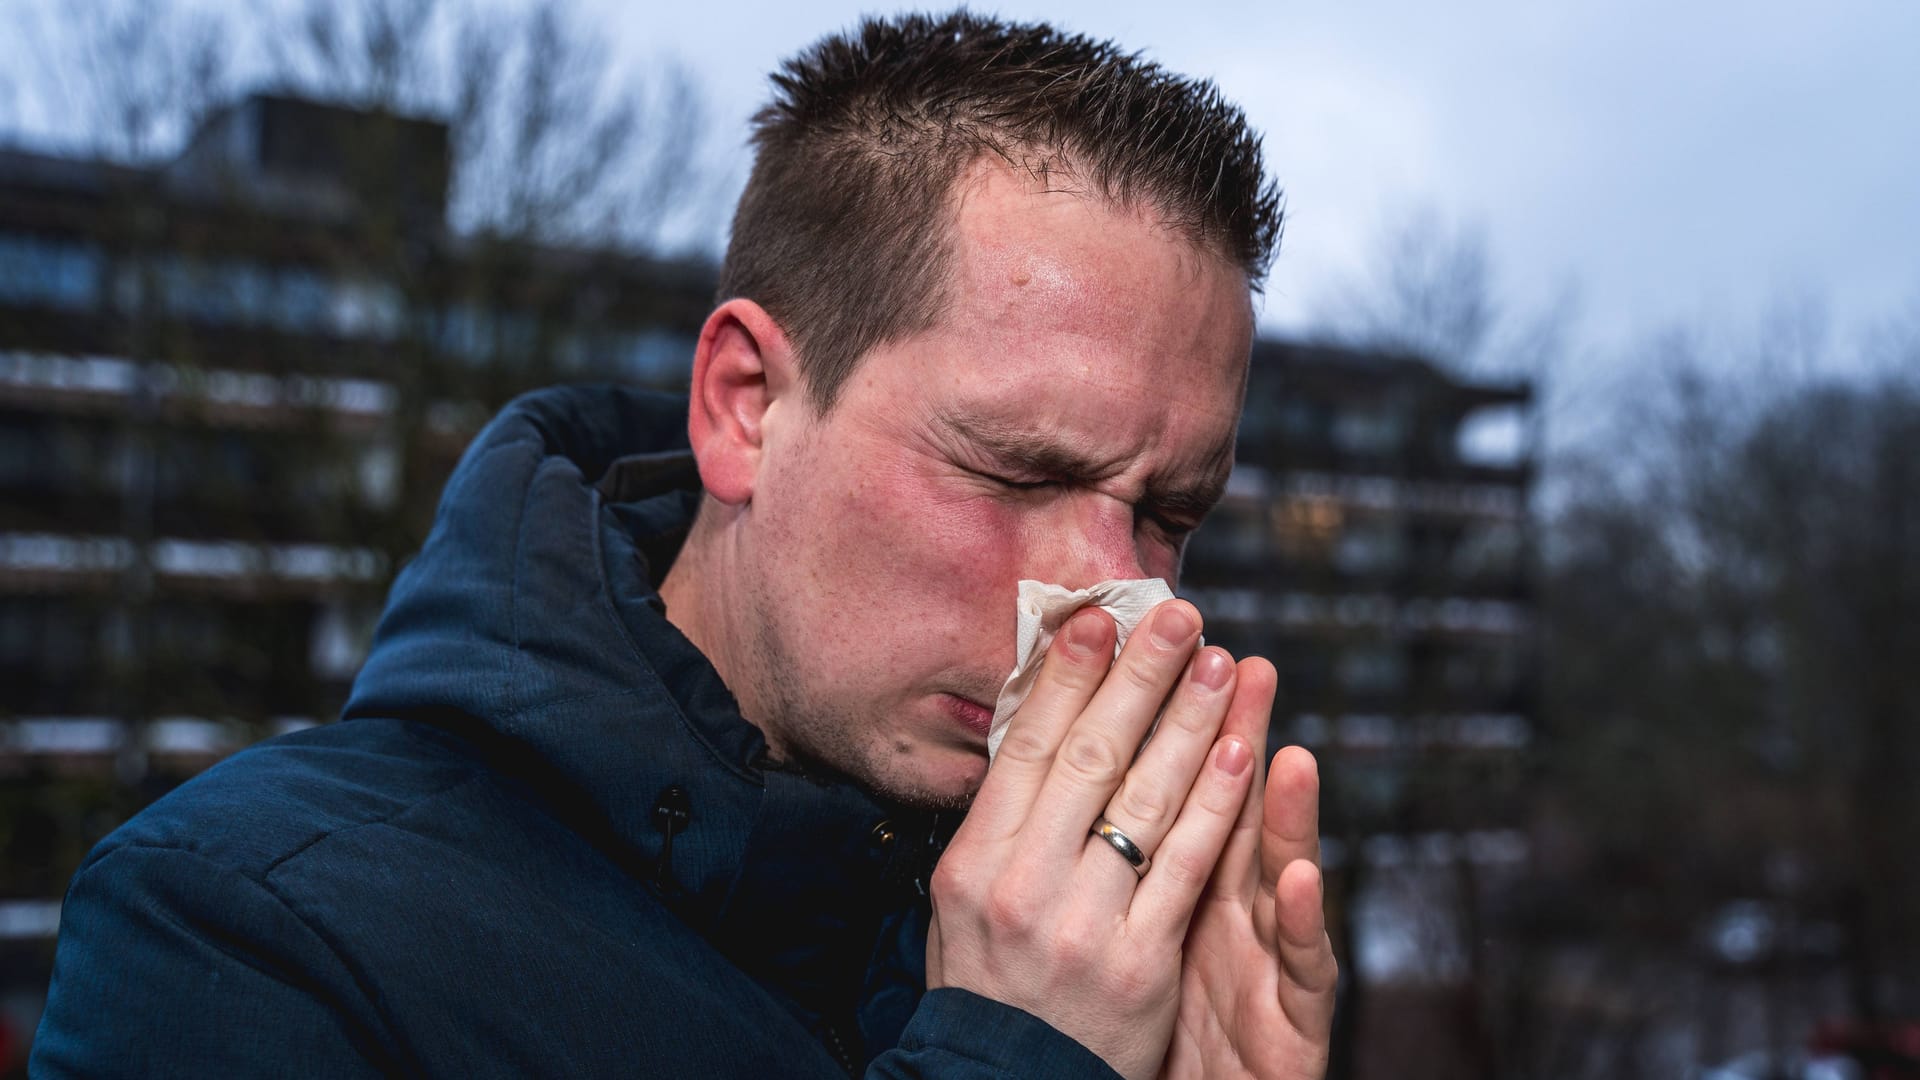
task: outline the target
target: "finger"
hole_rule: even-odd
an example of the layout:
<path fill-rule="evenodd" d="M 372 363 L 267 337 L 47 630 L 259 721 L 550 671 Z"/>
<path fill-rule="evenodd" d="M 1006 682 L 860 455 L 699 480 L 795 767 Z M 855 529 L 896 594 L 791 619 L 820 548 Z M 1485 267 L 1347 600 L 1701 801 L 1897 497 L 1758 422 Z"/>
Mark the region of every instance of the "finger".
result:
<path fill-rule="evenodd" d="M 1036 834 L 1035 856 L 1064 861 L 1085 851 L 1088 831 L 1123 780 L 1152 721 L 1182 673 L 1197 640 L 1201 624 L 1196 608 L 1177 598 L 1160 604 L 1130 639 L 1097 692 L 1063 737 L 1024 831 Z"/>
<path fill-rule="evenodd" d="M 1223 897 L 1231 897 L 1246 906 L 1253 903 L 1260 883 L 1259 849 L 1266 773 L 1264 752 L 1256 748 L 1254 777 L 1211 887 Z M 1271 663 L 1258 657 L 1242 660 L 1237 667 L 1234 699 L 1222 728 L 1222 736 L 1232 734 L 1246 739 L 1251 747 L 1264 748 L 1267 744 L 1278 675 Z"/>
<path fill-rule="evenodd" d="M 1275 753 L 1264 797 L 1261 846 L 1262 887 L 1272 889 L 1285 867 L 1297 860 L 1305 860 L 1318 868 L 1320 859 L 1318 822 L 1319 782 L 1315 757 L 1303 747 L 1289 746 Z"/>
<path fill-rule="evenodd" d="M 1296 1031 L 1314 1041 L 1323 1041 L 1330 1031 L 1335 1001 L 1338 967 L 1325 926 L 1322 878 L 1318 867 L 1306 859 L 1297 859 L 1281 872 L 1276 889 L 1275 905 L 1279 911 L 1277 945 L 1281 969 L 1279 984 L 1280 1006 Z"/>
<path fill-rule="evenodd" d="M 1243 738 L 1228 735 L 1218 741 L 1173 826 L 1136 891 L 1128 913 L 1129 925 L 1137 925 L 1143 935 L 1156 935 L 1163 941 L 1178 942 L 1185 937 L 1196 903 L 1212 877 L 1241 808 L 1252 777 L 1256 754 Z"/>
<path fill-rule="evenodd" d="M 1112 664 L 1115 627 L 1111 616 L 1097 608 L 1085 608 L 1070 617 L 1052 641 L 1029 695 L 1012 718 L 986 778 L 967 817 L 975 832 L 990 836 L 1011 836 L 1026 822 L 1063 738 L 1101 685 Z"/>
<path fill-rule="evenodd" d="M 1158 849 L 1189 795 L 1195 779 L 1219 734 L 1231 697 L 1235 669 L 1230 653 L 1211 645 L 1196 653 L 1153 733 L 1103 813 L 1149 855 Z"/>
<path fill-rule="evenodd" d="M 1260 880 L 1254 908 L 1255 930 L 1265 938 L 1275 933 L 1274 899 L 1281 872 L 1293 862 L 1302 860 L 1319 867 L 1318 805 L 1319 791 L 1317 764 L 1310 751 L 1291 745 L 1274 754 L 1263 798 L 1260 845 Z"/>

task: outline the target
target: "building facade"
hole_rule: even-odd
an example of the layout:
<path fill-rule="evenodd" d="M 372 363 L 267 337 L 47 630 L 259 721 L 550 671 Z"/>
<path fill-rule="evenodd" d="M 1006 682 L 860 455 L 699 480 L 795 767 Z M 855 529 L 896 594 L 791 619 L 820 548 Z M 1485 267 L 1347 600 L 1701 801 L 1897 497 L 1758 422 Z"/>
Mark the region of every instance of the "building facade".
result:
<path fill-rule="evenodd" d="M 1233 478 L 1226 498 L 1189 546 L 1181 590 L 1208 615 L 1207 637 L 1237 653 L 1270 657 L 1281 678 L 1269 752 L 1291 742 L 1309 746 L 1321 761 L 1323 849 L 1335 942 L 1349 976 L 1340 1014 L 1359 1076 L 1479 1076 L 1488 1073 L 1474 1037 L 1480 995 L 1492 982 L 1488 920 L 1528 866 L 1526 766 L 1540 708 L 1529 508 L 1536 434 L 1528 384 L 1458 379 L 1419 359 L 1263 340 L 1255 347 Z"/>
<path fill-rule="evenodd" d="M 343 702 L 391 576 L 424 535 L 440 485 L 469 437 L 513 393 L 557 380 L 615 378 L 670 387 L 683 383 L 693 340 L 711 299 L 712 268 L 541 244 L 527 237 L 453 234 L 446 225 L 449 130 L 439 123 L 262 94 L 214 116 L 175 160 L 148 169 L 18 150 L 0 150 L 0 769 L 0 1018 L 21 1050 L 45 986 L 64 882 L 87 848 L 120 820 L 212 761 L 258 738 L 328 719 Z"/>

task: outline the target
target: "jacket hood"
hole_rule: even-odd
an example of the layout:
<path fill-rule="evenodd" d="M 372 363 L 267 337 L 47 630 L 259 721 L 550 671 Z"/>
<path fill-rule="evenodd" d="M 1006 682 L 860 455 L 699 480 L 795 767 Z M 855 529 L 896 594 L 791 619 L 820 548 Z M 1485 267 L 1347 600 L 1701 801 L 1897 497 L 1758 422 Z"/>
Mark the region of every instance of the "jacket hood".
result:
<path fill-rule="evenodd" d="M 544 806 L 660 892 L 666 902 L 746 968 L 803 1001 L 844 1001 L 852 980 L 881 978 L 917 986 L 921 957 L 904 947 L 910 971 L 846 970 L 834 958 L 873 956 L 874 935 L 913 935 L 899 913 L 925 908 L 917 890 L 938 851 L 943 822 L 887 805 L 849 782 L 783 770 L 768 761 L 766 745 L 706 658 L 666 620 L 656 587 L 686 535 L 699 499 L 698 477 L 685 438 L 686 399 L 623 387 L 563 387 L 534 393 L 512 403 L 475 439 L 449 481 L 427 542 L 397 578 L 344 716 L 416 719 L 456 730 Z"/>

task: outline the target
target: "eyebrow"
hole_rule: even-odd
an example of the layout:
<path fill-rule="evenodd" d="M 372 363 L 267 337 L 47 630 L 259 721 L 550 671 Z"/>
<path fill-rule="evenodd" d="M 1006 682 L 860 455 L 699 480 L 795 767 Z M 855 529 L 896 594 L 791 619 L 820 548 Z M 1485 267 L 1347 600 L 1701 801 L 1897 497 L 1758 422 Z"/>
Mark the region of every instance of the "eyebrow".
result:
<path fill-rule="evenodd" d="M 1015 466 L 1047 479 L 1087 484 L 1113 473 L 1112 463 L 1102 461 L 1063 442 L 977 414 L 942 412 L 936 419 L 953 436 L 985 452 L 999 463 Z M 1222 498 L 1228 481 L 1224 471 L 1217 470 L 1199 483 L 1178 485 L 1156 484 L 1151 478 L 1139 503 L 1152 513 L 1200 519 Z"/>
<path fill-rule="evenodd" d="M 994 419 L 966 413 L 942 413 L 938 418 L 949 433 L 982 450 L 1003 463 L 1015 464 L 1051 478 L 1082 480 L 1097 479 L 1111 472 L 1111 466 L 1067 444 L 1031 430 L 1008 425 Z"/>

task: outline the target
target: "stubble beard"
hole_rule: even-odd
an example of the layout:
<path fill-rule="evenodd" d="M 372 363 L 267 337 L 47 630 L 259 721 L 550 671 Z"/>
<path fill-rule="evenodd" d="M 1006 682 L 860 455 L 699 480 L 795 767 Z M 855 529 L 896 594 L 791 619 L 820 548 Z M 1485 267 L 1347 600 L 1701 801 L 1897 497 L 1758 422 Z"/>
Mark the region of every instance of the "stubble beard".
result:
<path fill-rule="evenodd" d="M 944 811 L 965 810 L 972 802 L 973 792 L 951 793 L 932 789 L 911 774 L 909 756 L 886 756 L 883 718 L 865 716 L 812 692 L 801 675 L 805 670 L 778 624 L 777 609 L 756 595 L 754 609 L 761 613 L 750 640 L 754 670 L 746 675 L 757 683 L 760 716 L 749 717 L 763 732 L 775 763 L 809 773 L 838 773 L 888 802 L 923 810 Z"/>

